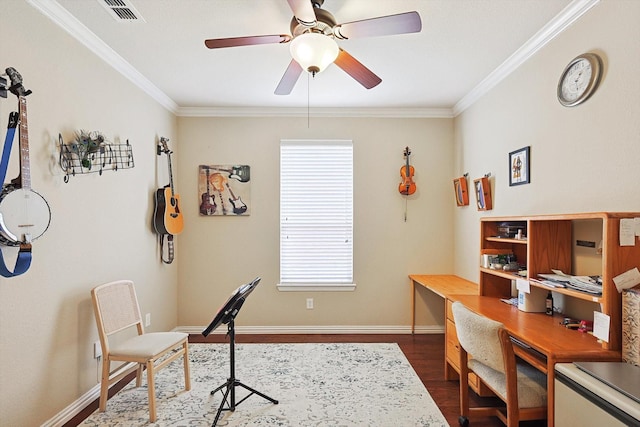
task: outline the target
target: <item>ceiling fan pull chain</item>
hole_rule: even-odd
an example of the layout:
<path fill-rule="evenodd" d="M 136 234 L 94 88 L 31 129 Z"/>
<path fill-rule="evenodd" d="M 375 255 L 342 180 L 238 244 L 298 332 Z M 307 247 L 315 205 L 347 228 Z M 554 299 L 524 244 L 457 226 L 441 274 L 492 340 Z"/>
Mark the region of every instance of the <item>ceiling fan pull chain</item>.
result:
<path fill-rule="evenodd" d="M 307 80 L 308 80 L 307 84 L 308 100 L 307 104 L 308 120 L 308 128 L 310 128 L 310 76 L 309 78 L 310 74 L 309 72 L 307 75 Z"/>

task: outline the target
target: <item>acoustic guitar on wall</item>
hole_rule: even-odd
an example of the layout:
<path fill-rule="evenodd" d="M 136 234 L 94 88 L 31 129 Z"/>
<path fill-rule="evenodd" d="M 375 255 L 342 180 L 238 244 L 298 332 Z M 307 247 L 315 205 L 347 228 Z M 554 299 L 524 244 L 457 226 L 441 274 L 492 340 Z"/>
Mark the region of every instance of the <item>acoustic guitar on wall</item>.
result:
<path fill-rule="evenodd" d="M 180 197 L 174 190 L 171 161 L 171 156 L 172 152 L 168 146 L 168 139 L 161 137 L 158 149 L 158 154 L 164 152 L 167 156 L 168 160 L 169 180 L 169 184 L 161 188 L 157 189 L 155 196 L 154 227 L 157 233 L 161 235 L 169 234 L 170 235 L 176 235 L 182 232 L 184 227 L 184 221 L 179 202 Z"/>

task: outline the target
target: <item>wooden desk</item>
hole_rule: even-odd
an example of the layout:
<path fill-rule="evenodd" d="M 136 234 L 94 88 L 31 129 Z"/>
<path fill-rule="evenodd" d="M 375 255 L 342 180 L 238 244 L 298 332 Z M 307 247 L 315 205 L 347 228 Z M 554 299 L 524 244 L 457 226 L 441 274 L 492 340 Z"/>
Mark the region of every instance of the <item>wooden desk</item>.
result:
<path fill-rule="evenodd" d="M 463 294 L 478 295 L 478 285 L 469 281 L 453 275 L 409 275 L 412 285 L 412 320 L 411 333 L 415 333 L 415 304 L 416 286 L 421 286 L 430 290 L 446 300 L 449 295 L 458 295 Z"/>
<path fill-rule="evenodd" d="M 514 353 L 547 375 L 548 411 L 548 426 L 554 426 L 554 387 L 555 371 L 554 367 L 556 363 L 582 360 L 605 361 L 621 361 L 621 351 L 604 350 L 593 335 L 568 329 L 561 325 L 561 316 L 548 316 L 543 313 L 528 313 L 520 311 L 517 307 L 502 302 L 499 298 L 473 295 L 449 295 L 449 299 L 460 302 L 474 312 L 502 323 L 510 334 L 525 345 L 514 345 Z"/>
<path fill-rule="evenodd" d="M 457 380 L 459 377 L 459 357 L 460 349 L 452 314 L 450 313 L 451 297 L 453 295 L 468 294 L 473 295 L 478 295 L 478 286 L 474 283 L 453 275 L 410 275 L 412 286 L 412 333 L 414 333 L 415 327 L 415 303 L 416 287 L 421 286 L 444 298 L 445 309 L 446 313 L 444 321 L 445 337 L 445 356 L 443 362 L 445 380 Z M 475 392 L 482 396 L 492 396 L 493 392 L 480 381 L 474 373 L 470 373 L 469 378 L 469 385 Z"/>

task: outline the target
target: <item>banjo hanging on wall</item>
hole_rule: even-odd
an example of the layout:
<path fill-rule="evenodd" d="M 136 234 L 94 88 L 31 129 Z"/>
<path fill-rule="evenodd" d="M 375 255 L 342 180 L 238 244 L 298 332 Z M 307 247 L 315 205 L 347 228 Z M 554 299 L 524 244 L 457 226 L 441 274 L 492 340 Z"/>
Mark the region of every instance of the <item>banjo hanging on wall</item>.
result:
<path fill-rule="evenodd" d="M 42 236 L 49 227 L 51 216 L 49 205 L 41 195 L 31 189 L 28 130 L 27 109 L 26 96 L 32 92 L 24 88 L 21 75 L 13 68 L 7 68 L 6 72 L 11 81 L 10 91 L 18 97 L 19 105 L 18 124 L 19 136 L 20 174 L 8 184 L 4 184 L 0 196 L 0 244 L 7 246 L 17 246 L 30 248 L 31 242 Z M 10 149 L 10 143 L 5 145 L 4 150 Z M 3 180 L 6 169 L 1 171 Z"/>

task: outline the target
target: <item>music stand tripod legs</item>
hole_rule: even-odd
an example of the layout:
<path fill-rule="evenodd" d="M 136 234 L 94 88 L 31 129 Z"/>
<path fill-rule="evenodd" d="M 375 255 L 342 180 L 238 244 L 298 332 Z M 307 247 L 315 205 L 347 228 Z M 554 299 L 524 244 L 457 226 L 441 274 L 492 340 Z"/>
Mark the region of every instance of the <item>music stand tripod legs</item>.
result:
<path fill-rule="evenodd" d="M 234 319 L 232 317 L 228 324 L 228 334 L 230 338 L 230 376 L 226 382 L 210 392 L 211 395 L 226 388 L 215 418 L 212 427 L 216 426 L 222 412 L 223 411 L 235 411 L 236 407 L 251 396 L 255 394 L 275 404 L 279 403 L 278 401 L 244 384 L 239 380 L 235 378 L 235 342 Z M 235 388 L 239 386 L 251 392 L 246 396 L 236 403 Z M 227 403 L 229 407 L 224 407 L 225 403 Z"/>

